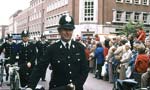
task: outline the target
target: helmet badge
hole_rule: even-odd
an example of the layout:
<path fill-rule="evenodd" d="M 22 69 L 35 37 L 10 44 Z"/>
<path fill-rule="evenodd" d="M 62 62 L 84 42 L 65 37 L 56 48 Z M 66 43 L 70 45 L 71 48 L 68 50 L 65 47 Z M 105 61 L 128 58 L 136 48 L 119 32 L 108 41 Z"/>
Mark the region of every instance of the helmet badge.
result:
<path fill-rule="evenodd" d="M 67 15 L 65 18 L 65 19 L 68 23 L 71 22 L 71 17 Z"/>
<path fill-rule="evenodd" d="M 13 34 L 9 34 L 11 38 L 12 35 Z"/>
<path fill-rule="evenodd" d="M 24 34 L 27 34 L 27 31 L 25 29 Z"/>

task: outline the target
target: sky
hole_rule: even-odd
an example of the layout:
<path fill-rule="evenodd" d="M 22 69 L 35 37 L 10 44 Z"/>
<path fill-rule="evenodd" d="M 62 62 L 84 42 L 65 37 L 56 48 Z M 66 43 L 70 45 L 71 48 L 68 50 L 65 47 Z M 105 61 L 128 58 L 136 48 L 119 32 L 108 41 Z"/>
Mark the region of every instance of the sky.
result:
<path fill-rule="evenodd" d="M 0 0 L 0 25 L 8 25 L 9 23 L 9 17 L 16 12 L 16 11 L 21 9 L 22 10 L 23 10 L 29 7 L 30 1 L 32 0 Z"/>

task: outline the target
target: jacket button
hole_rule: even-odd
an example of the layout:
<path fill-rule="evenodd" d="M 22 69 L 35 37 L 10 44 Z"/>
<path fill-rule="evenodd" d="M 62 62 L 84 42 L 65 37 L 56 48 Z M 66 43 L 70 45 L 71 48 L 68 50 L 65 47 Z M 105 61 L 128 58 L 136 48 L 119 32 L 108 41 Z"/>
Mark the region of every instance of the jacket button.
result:
<path fill-rule="evenodd" d="M 70 67 L 70 64 L 67 65 Z"/>
<path fill-rule="evenodd" d="M 71 70 L 69 73 L 72 74 Z"/>
<path fill-rule="evenodd" d="M 56 87 L 56 85 L 52 85 L 55 87 Z"/>
<path fill-rule="evenodd" d="M 72 80 L 69 81 L 72 82 Z"/>
<path fill-rule="evenodd" d="M 68 56 L 68 59 L 70 59 L 70 56 Z"/>
<path fill-rule="evenodd" d="M 80 59 L 77 60 L 80 61 Z"/>
<path fill-rule="evenodd" d="M 60 63 L 60 61 L 56 61 L 59 63 Z"/>

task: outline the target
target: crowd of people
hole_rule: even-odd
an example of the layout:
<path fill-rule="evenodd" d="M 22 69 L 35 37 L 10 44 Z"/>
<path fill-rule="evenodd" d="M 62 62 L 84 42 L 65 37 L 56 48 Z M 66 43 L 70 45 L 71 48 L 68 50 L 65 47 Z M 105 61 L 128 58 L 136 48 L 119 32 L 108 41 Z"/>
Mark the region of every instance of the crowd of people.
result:
<path fill-rule="evenodd" d="M 146 39 L 146 34 L 143 28 L 138 26 L 136 29 L 137 33 L 135 34 L 129 34 L 128 36 L 122 35 L 111 38 L 110 38 L 106 36 L 104 41 L 102 43 L 100 40 L 94 39 L 90 39 L 90 38 L 85 41 L 84 45 L 88 48 L 89 52 L 89 59 L 88 57 L 89 62 L 90 72 L 93 72 L 94 70 L 95 78 L 109 80 L 110 83 L 114 83 L 117 79 L 125 80 L 123 79 L 134 79 L 138 82 L 140 87 L 145 88 L 148 86 L 150 86 L 149 81 L 150 83 L 150 34 Z M 135 35 L 137 36 L 132 36 Z"/>

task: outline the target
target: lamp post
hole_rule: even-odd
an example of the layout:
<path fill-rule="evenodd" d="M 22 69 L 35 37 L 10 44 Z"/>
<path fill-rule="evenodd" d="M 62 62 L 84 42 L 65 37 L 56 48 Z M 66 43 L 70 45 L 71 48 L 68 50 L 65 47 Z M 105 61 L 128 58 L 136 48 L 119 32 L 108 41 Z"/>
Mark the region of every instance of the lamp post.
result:
<path fill-rule="evenodd" d="M 44 10 L 43 6 L 44 0 L 42 0 L 42 4 L 41 15 L 41 34 L 43 34 L 44 30 Z"/>

